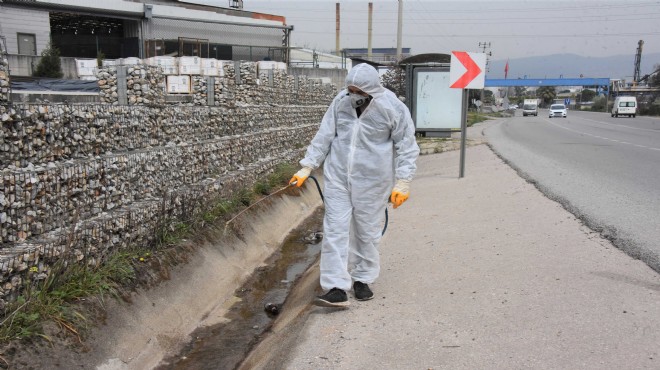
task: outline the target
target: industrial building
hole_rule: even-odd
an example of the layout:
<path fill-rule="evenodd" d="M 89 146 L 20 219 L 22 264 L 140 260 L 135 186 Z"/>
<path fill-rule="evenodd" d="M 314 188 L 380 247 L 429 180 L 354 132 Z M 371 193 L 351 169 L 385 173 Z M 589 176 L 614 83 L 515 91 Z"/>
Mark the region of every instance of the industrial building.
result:
<path fill-rule="evenodd" d="M 245 11 L 240 0 L 228 0 L 225 7 L 212 6 L 196 3 L 192 0 L 111 0 L 97 1 L 75 0 L 0 0 L 0 34 L 3 38 L 8 54 L 38 56 L 50 44 L 59 49 L 62 57 L 95 58 L 100 55 L 108 59 L 135 57 L 146 58 L 157 56 L 194 56 L 227 60 L 247 60 L 252 61 L 267 60 L 287 62 L 289 58 L 289 42 L 292 26 L 287 25 L 285 18 L 281 16 Z"/>
<path fill-rule="evenodd" d="M 391 65 L 398 63 L 397 48 L 373 48 L 370 50 L 367 48 L 347 48 L 342 50 L 343 55 L 347 58 L 368 60 L 375 63 Z M 401 60 L 411 56 L 411 48 L 401 48 Z"/>

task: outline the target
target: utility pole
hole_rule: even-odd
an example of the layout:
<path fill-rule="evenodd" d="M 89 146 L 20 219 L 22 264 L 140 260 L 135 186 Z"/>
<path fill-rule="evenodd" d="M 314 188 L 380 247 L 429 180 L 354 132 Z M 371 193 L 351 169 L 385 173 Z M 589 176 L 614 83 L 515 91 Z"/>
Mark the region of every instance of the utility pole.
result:
<path fill-rule="evenodd" d="M 340 52 L 340 4 L 338 1 L 336 4 L 336 54 L 337 56 L 341 55 Z"/>
<path fill-rule="evenodd" d="M 402 58 L 402 30 L 403 8 L 403 0 L 398 0 L 398 17 L 397 38 L 397 59 L 399 62 Z"/>
<path fill-rule="evenodd" d="M 492 54 L 492 52 L 490 52 L 486 53 L 486 49 L 491 47 L 491 43 L 489 42 L 479 42 L 479 48 L 482 48 L 482 52 L 486 54 L 487 55 L 486 64 L 486 71 L 484 71 L 485 74 L 488 70 L 489 58 Z M 480 93 L 480 97 L 481 105 L 479 106 L 480 110 L 484 105 L 484 89 L 482 89 Z"/>
<path fill-rule="evenodd" d="M 372 21 L 373 7 L 373 3 L 369 1 L 368 8 L 368 44 L 367 55 L 367 59 L 371 60 L 372 56 Z"/>
<path fill-rule="evenodd" d="M 633 85 L 636 86 L 640 80 L 641 76 L 640 70 L 642 50 L 644 42 L 643 40 L 639 40 L 638 45 L 638 46 L 635 57 L 635 66 L 633 80 Z"/>

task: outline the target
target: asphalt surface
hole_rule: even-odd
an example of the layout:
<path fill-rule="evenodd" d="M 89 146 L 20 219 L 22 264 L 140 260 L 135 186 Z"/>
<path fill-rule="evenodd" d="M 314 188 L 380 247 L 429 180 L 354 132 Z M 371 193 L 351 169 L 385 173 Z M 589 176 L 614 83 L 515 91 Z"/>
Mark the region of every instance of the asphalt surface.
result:
<path fill-rule="evenodd" d="M 344 310 L 309 306 L 307 319 L 298 324 L 299 333 L 279 365 L 287 369 L 660 369 L 660 276 L 645 264 L 628 256 L 521 177 L 484 144 L 467 148 L 465 178 L 458 179 L 459 151 L 421 156 L 409 201 L 396 210 L 390 209 L 390 224 L 381 244 L 381 276 L 372 286 L 376 297 L 371 301 L 359 302 L 349 293 L 350 308 Z M 470 130 L 479 134 L 483 126 Z M 308 292 L 316 284 L 306 284 Z"/>
<path fill-rule="evenodd" d="M 621 249 L 633 256 L 639 258 L 660 273 L 660 228 L 657 223 L 660 218 L 660 198 L 658 188 L 660 175 L 660 119 L 652 117 L 622 118 L 612 118 L 609 114 L 570 111 L 567 119 L 555 118 L 550 120 L 546 114 L 547 110 L 542 110 L 539 117 L 516 117 L 508 119 L 485 130 L 490 145 L 525 177 L 533 179 L 544 193 L 560 202 L 589 225 L 592 229 L 601 231 Z"/>

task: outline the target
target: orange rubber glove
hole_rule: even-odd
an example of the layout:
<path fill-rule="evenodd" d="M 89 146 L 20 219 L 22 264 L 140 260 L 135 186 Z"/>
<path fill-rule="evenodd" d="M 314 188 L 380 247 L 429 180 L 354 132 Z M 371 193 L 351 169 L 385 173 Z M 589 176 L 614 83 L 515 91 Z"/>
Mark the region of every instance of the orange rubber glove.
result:
<path fill-rule="evenodd" d="M 293 176 L 289 182 L 289 185 L 294 185 L 297 187 L 301 187 L 305 181 L 310 175 L 312 171 L 312 168 L 307 167 L 303 167 L 296 173 Z"/>
<path fill-rule="evenodd" d="M 391 193 L 390 200 L 393 204 L 393 208 L 395 209 L 402 205 L 409 197 L 409 189 L 410 181 L 408 180 L 398 179 Z"/>

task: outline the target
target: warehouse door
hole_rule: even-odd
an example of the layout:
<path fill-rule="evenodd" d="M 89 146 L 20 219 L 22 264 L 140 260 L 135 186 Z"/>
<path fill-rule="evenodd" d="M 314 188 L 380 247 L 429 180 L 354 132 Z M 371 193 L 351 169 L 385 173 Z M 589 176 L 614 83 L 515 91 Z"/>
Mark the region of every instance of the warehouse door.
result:
<path fill-rule="evenodd" d="M 36 48 L 36 38 L 35 34 L 17 33 L 18 41 L 18 53 L 22 55 L 37 55 Z"/>

